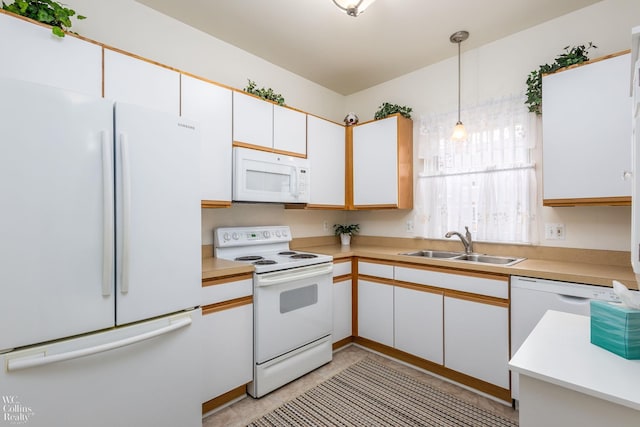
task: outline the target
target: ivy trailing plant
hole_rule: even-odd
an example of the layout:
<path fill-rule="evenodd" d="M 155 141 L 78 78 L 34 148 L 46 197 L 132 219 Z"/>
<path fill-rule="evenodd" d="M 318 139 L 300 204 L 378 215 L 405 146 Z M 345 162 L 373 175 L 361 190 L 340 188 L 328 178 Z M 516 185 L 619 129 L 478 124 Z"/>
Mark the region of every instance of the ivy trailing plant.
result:
<path fill-rule="evenodd" d="M 244 89 L 245 92 L 255 95 L 263 99 L 275 102 L 279 105 L 283 106 L 285 105 L 285 101 L 284 97 L 280 94 L 275 92 L 270 88 L 259 88 L 258 90 L 256 83 L 248 78 L 248 85 Z"/>
<path fill-rule="evenodd" d="M 64 37 L 66 32 L 72 26 L 71 17 L 76 16 L 77 20 L 87 19 L 82 15 L 76 15 L 74 10 L 68 8 L 56 1 L 50 0 L 16 0 L 11 4 L 7 5 L 3 0 L 2 5 L 2 9 L 37 21 L 52 26 L 52 33 L 59 37 Z"/>
<path fill-rule="evenodd" d="M 545 64 L 540 66 L 538 70 L 534 70 L 528 75 L 526 83 L 527 87 L 526 95 L 527 99 L 524 104 L 528 106 L 529 112 L 534 112 L 539 115 L 541 114 L 542 94 L 542 75 L 548 73 L 552 73 L 569 66 L 582 63 L 588 61 L 588 51 L 598 47 L 589 42 L 587 46 L 583 45 L 572 47 L 566 46 L 563 53 L 558 56 L 552 64 Z"/>
<path fill-rule="evenodd" d="M 392 104 L 385 102 L 379 107 L 373 118 L 377 120 L 382 119 L 392 114 L 399 113 L 404 117 L 411 119 L 412 108 L 404 106 L 400 106 L 396 104 Z"/>

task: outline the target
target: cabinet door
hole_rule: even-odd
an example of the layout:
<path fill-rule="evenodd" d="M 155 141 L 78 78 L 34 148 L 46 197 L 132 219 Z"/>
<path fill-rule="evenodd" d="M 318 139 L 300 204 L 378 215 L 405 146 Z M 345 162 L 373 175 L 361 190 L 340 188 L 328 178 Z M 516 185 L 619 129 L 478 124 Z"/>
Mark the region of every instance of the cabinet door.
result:
<path fill-rule="evenodd" d="M 344 280 L 339 282 L 334 283 L 333 302 L 333 330 L 332 335 L 333 343 L 352 336 L 352 280 Z"/>
<path fill-rule="evenodd" d="M 362 205 L 391 205 L 396 206 L 398 202 L 397 133 L 397 124 L 398 118 L 394 116 L 357 126 L 353 130 L 353 204 L 357 206 Z"/>
<path fill-rule="evenodd" d="M 307 152 L 307 114 L 288 108 L 277 105 L 273 105 L 273 149 L 285 152 L 306 156 Z"/>
<path fill-rule="evenodd" d="M 630 55 L 627 54 L 596 62 L 543 77 L 543 168 L 545 204 L 550 204 L 549 199 L 601 198 L 630 196 L 631 188 L 630 181 L 623 180 L 623 174 L 631 170 L 630 155 L 631 122 L 629 118 L 631 103 L 629 95 L 629 81 Z"/>
<path fill-rule="evenodd" d="M 508 363 L 509 359 L 508 310 L 507 305 L 496 305 L 488 303 L 444 296 L 444 363 L 446 367 L 507 389 L 509 388 L 509 372 Z"/>
<path fill-rule="evenodd" d="M 175 71 L 132 56 L 106 49 L 104 49 L 104 97 L 121 102 L 143 106 L 152 109 L 166 112 L 179 116 L 180 102 L 180 74 Z"/>
<path fill-rule="evenodd" d="M 0 14 L 0 50 L 4 59 L 0 68 L 0 77 L 23 80 L 56 87 L 98 97 L 102 96 L 102 47 L 69 35 L 62 39 L 51 34 L 51 29 L 30 23 L 6 14 Z"/>
<path fill-rule="evenodd" d="M 273 104 L 252 96 L 241 92 L 233 91 L 233 141 L 240 143 L 263 147 L 271 149 L 273 145 Z"/>
<path fill-rule="evenodd" d="M 232 156 L 232 94 L 231 90 L 189 76 L 181 75 L 181 115 L 187 117 L 200 123 L 201 137 L 200 170 L 200 189 L 203 206 L 212 205 L 229 206 L 231 202 Z"/>
<path fill-rule="evenodd" d="M 358 336 L 392 347 L 394 343 L 393 336 L 393 285 L 380 283 L 359 279 L 358 282 Z"/>
<path fill-rule="evenodd" d="M 203 388 L 202 403 L 250 382 L 253 378 L 253 304 L 247 304 L 238 307 L 207 313 L 206 306 L 203 310 L 203 323 L 201 340 L 203 347 Z"/>
<path fill-rule="evenodd" d="M 341 125 L 313 116 L 307 116 L 307 152 L 313 176 L 310 192 L 310 205 L 345 207 L 345 128 Z"/>
<path fill-rule="evenodd" d="M 439 364 L 443 364 L 443 293 L 435 293 L 403 287 L 394 286 L 394 336 L 395 348 Z"/>

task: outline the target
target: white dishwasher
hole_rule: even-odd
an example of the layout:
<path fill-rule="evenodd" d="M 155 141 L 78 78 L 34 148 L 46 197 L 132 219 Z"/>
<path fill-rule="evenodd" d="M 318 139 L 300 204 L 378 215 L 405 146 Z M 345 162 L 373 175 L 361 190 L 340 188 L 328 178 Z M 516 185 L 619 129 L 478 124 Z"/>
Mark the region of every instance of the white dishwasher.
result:
<path fill-rule="evenodd" d="M 547 310 L 553 310 L 584 315 L 590 315 L 590 299 L 613 301 L 619 301 L 612 288 L 608 287 L 515 276 L 511 276 L 511 356 L 513 356 L 543 316 Z M 517 374 L 512 372 L 511 382 L 512 398 L 518 399 L 519 380 Z"/>

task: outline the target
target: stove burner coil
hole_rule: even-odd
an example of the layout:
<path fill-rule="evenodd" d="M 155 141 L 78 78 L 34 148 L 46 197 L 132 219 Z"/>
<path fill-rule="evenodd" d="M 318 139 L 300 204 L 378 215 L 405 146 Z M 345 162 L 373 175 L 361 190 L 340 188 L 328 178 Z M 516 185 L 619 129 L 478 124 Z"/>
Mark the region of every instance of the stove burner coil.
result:
<path fill-rule="evenodd" d="M 294 255 L 297 253 L 293 251 L 281 251 L 283 252 L 278 252 L 278 255 Z"/>
<path fill-rule="evenodd" d="M 270 265 L 278 263 L 274 260 L 264 259 L 261 260 L 256 261 L 252 264 L 257 265 Z"/>
<path fill-rule="evenodd" d="M 315 258 L 318 256 L 314 254 L 296 254 L 294 255 L 293 255 L 289 258 L 298 259 L 304 259 Z"/>
<path fill-rule="evenodd" d="M 235 261 L 254 261 L 261 260 L 264 258 L 261 256 L 241 256 L 236 258 L 235 257 Z"/>

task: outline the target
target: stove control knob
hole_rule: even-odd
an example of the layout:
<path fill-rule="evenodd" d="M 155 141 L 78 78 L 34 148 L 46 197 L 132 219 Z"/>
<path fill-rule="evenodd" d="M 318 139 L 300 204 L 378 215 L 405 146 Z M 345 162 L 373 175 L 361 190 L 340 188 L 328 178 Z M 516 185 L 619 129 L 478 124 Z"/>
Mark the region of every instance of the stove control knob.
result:
<path fill-rule="evenodd" d="M 239 234 L 235 232 L 232 235 L 232 239 L 234 240 L 238 240 L 239 238 Z"/>
<path fill-rule="evenodd" d="M 229 233 L 227 232 L 226 231 L 223 235 L 223 240 L 225 241 L 229 241 L 230 239 L 231 238 Z"/>
<path fill-rule="evenodd" d="M 280 238 L 281 237 L 281 233 L 280 230 L 276 230 L 275 234 L 277 238 Z"/>
<path fill-rule="evenodd" d="M 282 231 L 282 235 L 283 237 L 287 237 L 287 233 L 288 234 L 286 230 L 287 229 L 283 229 Z"/>
<path fill-rule="evenodd" d="M 264 239 L 269 239 L 271 237 L 271 233 L 268 231 L 264 231 L 263 234 Z"/>

